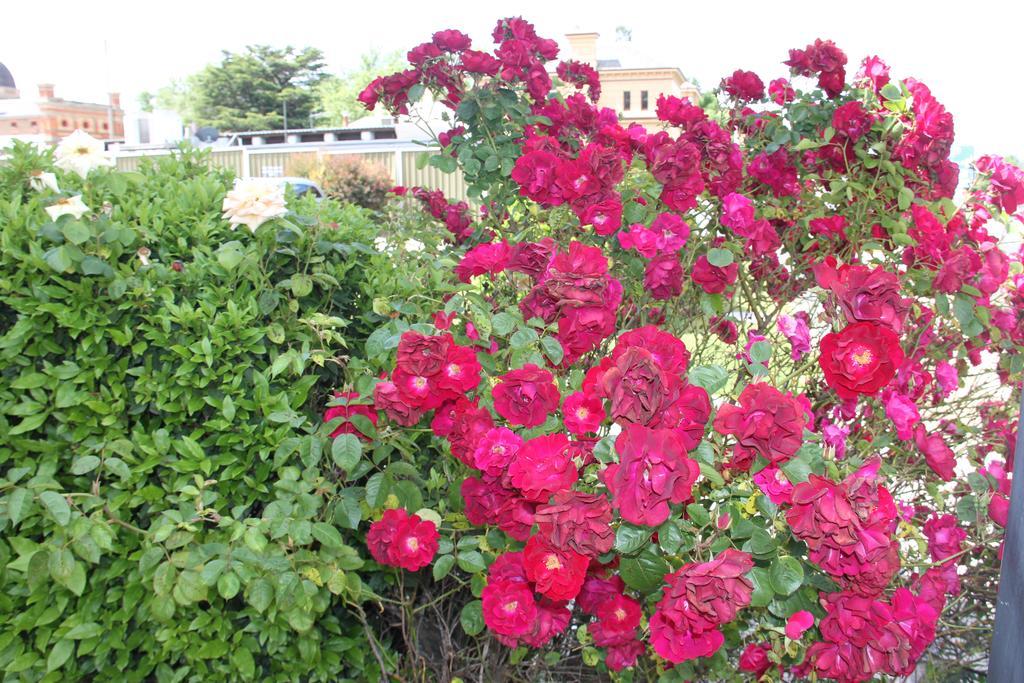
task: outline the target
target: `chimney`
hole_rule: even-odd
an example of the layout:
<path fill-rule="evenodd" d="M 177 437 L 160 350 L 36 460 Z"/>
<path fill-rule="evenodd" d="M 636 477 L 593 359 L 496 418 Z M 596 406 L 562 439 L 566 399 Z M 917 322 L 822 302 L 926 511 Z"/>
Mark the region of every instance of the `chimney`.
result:
<path fill-rule="evenodd" d="M 583 33 L 575 33 L 565 34 L 569 44 L 571 58 L 589 65 L 596 68 L 597 62 L 597 42 L 599 35 L 597 32 L 587 32 Z"/>
<path fill-rule="evenodd" d="M 54 99 L 55 88 L 54 84 L 39 84 L 38 86 L 39 96 L 41 100 L 47 100 Z"/>
<path fill-rule="evenodd" d="M 113 93 L 109 93 L 109 104 L 111 108 L 116 109 L 121 109 L 120 94 L 116 92 L 111 92 Z"/>

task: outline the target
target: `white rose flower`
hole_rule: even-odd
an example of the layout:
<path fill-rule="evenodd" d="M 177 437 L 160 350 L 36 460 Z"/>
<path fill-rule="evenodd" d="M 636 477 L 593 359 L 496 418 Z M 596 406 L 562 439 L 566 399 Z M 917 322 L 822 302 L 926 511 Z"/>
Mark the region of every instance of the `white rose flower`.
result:
<path fill-rule="evenodd" d="M 50 189 L 54 192 L 60 192 L 56 177 L 54 173 L 38 171 L 34 171 L 30 176 L 29 180 L 31 188 L 37 192 L 41 192 L 46 189 Z"/>
<path fill-rule="evenodd" d="M 84 178 L 95 168 L 114 165 L 113 161 L 107 154 L 104 148 L 103 143 L 80 130 L 76 130 L 75 132 L 61 140 L 55 149 L 56 166 L 64 170 L 74 172 Z"/>
<path fill-rule="evenodd" d="M 388 240 L 383 236 L 377 236 L 374 240 L 374 245 L 377 250 L 383 252 L 390 251 L 390 246 Z"/>
<path fill-rule="evenodd" d="M 83 202 L 81 194 L 70 197 L 60 198 L 56 203 L 46 208 L 47 213 L 50 215 L 51 219 L 55 221 L 62 215 L 71 215 L 78 220 L 86 213 L 90 211 L 89 207 Z"/>
<path fill-rule="evenodd" d="M 416 252 L 420 252 L 425 249 L 425 245 L 421 241 L 414 239 L 410 238 L 405 241 L 404 245 L 405 251 Z"/>
<path fill-rule="evenodd" d="M 235 229 L 238 225 L 245 225 L 253 232 L 265 222 L 284 215 L 287 210 L 283 184 L 276 180 L 265 178 L 251 178 L 247 179 L 236 179 L 234 188 L 226 194 L 222 204 L 223 218 L 231 222 L 231 228 Z"/>

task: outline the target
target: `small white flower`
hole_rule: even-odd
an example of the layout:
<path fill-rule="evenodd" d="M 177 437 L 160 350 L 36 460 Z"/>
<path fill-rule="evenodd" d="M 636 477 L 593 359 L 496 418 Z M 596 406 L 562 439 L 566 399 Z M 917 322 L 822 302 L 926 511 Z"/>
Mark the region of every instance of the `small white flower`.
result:
<path fill-rule="evenodd" d="M 29 180 L 31 188 L 39 193 L 49 188 L 52 192 L 60 192 L 55 173 L 39 171 L 35 171 L 31 173 Z"/>
<path fill-rule="evenodd" d="M 410 238 L 405 241 L 404 246 L 404 250 L 411 252 L 420 252 L 425 249 L 425 245 L 421 241 L 414 239 Z"/>
<path fill-rule="evenodd" d="M 45 209 L 50 216 L 55 222 L 61 215 L 71 215 L 78 220 L 86 213 L 90 211 L 89 207 L 83 202 L 81 195 L 76 195 L 72 197 L 65 197 L 60 199 L 54 204 Z"/>
<path fill-rule="evenodd" d="M 239 225 L 245 225 L 253 232 L 265 222 L 284 215 L 287 211 L 283 184 L 277 180 L 265 178 L 250 178 L 248 179 L 237 179 L 233 189 L 226 194 L 222 204 L 223 218 L 230 221 L 232 230 Z"/>
<path fill-rule="evenodd" d="M 374 245 L 377 250 L 383 252 L 390 251 L 390 246 L 386 237 L 382 236 L 377 236 L 374 240 Z"/>
<path fill-rule="evenodd" d="M 64 170 L 74 172 L 84 178 L 95 168 L 114 165 L 113 161 L 105 151 L 103 143 L 84 132 L 77 129 L 75 132 L 61 140 L 55 149 L 56 166 Z"/>

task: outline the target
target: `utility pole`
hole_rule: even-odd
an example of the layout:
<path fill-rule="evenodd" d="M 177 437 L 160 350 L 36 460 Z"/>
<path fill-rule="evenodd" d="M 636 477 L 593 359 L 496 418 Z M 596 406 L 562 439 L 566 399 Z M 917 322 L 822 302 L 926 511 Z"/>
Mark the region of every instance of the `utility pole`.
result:
<path fill-rule="evenodd" d="M 1010 505 L 1004 543 L 992 644 L 989 661 L 989 679 L 994 683 L 1019 681 L 1024 670 L 1024 647 L 1020 646 L 1024 638 L 1024 476 L 1014 473 L 1011 486 Z M 1024 430 L 1019 416 L 1015 453 L 1016 459 L 1015 466 L 1024 456 Z M 1022 395 L 1021 409 L 1024 414 L 1024 395 Z"/>

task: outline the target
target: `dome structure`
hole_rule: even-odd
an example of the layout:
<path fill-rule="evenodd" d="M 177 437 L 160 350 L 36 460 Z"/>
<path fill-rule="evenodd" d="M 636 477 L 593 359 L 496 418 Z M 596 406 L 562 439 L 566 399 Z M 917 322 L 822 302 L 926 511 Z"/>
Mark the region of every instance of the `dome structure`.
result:
<path fill-rule="evenodd" d="M 17 98 L 19 95 L 14 79 L 8 68 L 2 63 L 0 63 L 0 99 Z"/>

